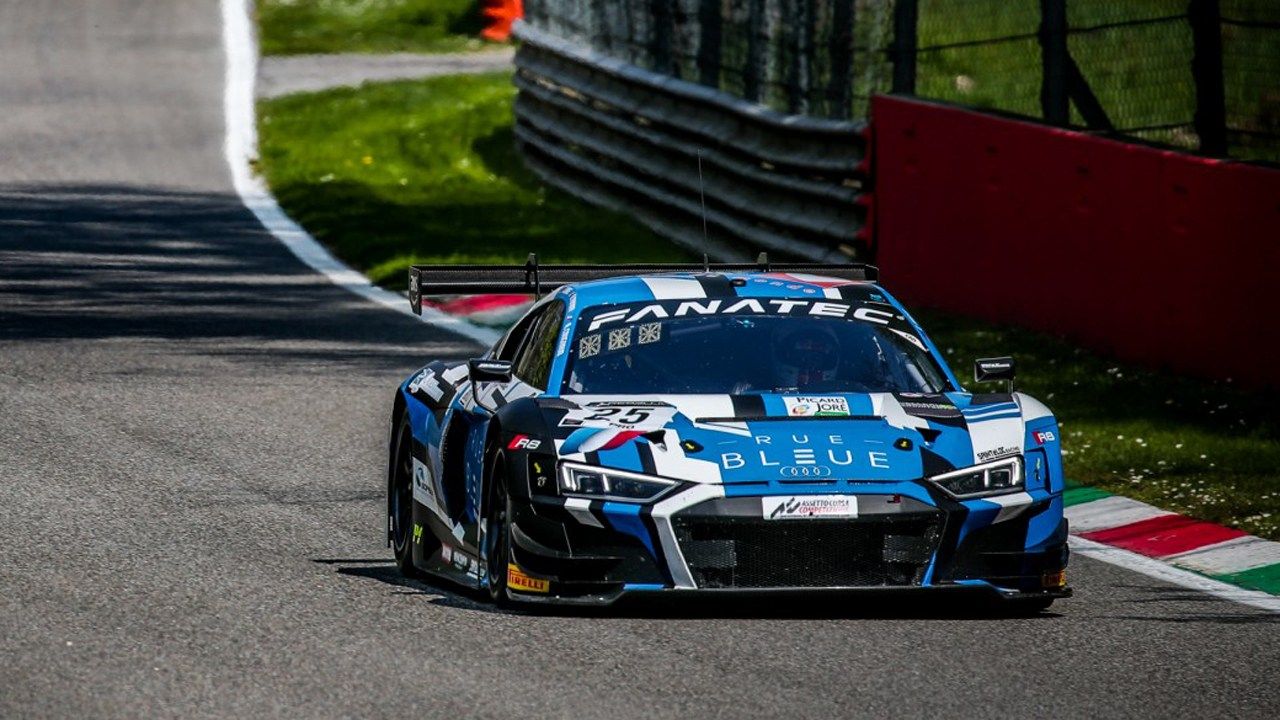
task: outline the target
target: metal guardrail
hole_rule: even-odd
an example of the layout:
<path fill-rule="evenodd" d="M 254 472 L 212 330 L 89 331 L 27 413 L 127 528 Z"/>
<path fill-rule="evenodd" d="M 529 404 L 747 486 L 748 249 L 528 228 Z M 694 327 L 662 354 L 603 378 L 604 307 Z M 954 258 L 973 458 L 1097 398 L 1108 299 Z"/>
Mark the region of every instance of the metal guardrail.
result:
<path fill-rule="evenodd" d="M 786 256 L 821 262 L 837 262 L 870 257 L 866 231 L 868 210 L 866 123 L 785 115 L 707 87 L 654 73 L 575 45 L 525 23 L 517 23 L 516 35 L 522 42 L 516 56 L 516 138 L 529 166 L 547 182 L 597 204 L 627 213 L 684 248 L 725 261 L 744 261 L 763 249 Z M 702 192 L 705 196 L 707 236 L 704 240 Z"/>

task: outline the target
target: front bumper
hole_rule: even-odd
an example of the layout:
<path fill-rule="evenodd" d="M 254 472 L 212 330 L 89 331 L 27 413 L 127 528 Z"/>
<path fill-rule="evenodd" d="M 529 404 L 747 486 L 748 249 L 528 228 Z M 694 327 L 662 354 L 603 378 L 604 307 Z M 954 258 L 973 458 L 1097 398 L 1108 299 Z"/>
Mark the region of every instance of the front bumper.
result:
<path fill-rule="evenodd" d="M 606 606 L 627 595 L 847 595 L 853 599 L 887 593 L 982 593 L 1009 600 L 1066 597 L 1071 593 L 1061 580 L 1068 558 L 1061 497 L 1042 492 L 1011 499 L 956 502 L 923 483 L 909 488 L 864 487 L 824 488 L 826 494 L 855 495 L 858 507 L 857 518 L 769 520 L 762 516 L 761 499 L 779 492 L 748 495 L 731 486 L 695 485 L 649 505 L 537 496 L 516 503 L 512 531 L 513 559 L 519 573 L 538 579 L 539 591 L 514 593 L 523 601 Z M 807 494 L 818 488 L 794 488 Z"/>

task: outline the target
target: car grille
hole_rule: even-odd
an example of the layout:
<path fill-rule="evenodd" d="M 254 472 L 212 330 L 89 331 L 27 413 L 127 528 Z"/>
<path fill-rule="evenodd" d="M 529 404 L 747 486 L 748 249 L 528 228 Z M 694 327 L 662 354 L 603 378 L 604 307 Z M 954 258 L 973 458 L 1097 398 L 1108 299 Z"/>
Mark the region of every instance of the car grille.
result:
<path fill-rule="evenodd" d="M 694 580 L 700 588 L 845 587 L 907 586 L 920 585 L 929 562 L 938 544 L 943 523 L 941 513 L 919 513 L 851 519 L 770 521 L 759 518 L 691 516 L 672 518 L 675 534 Z"/>

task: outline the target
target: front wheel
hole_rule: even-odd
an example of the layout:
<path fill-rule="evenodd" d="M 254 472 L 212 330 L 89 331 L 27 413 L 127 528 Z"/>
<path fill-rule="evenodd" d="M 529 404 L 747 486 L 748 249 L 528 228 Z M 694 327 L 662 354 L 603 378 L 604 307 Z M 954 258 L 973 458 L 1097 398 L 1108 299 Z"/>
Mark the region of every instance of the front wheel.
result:
<path fill-rule="evenodd" d="M 489 501 L 486 512 L 485 551 L 489 596 L 499 606 L 509 606 L 511 602 L 507 587 L 508 565 L 511 559 L 510 540 L 510 502 L 508 490 L 504 455 L 499 454 L 494 459 L 489 482 Z"/>
<path fill-rule="evenodd" d="M 412 559 L 413 525 L 413 463 L 411 454 L 412 436 L 407 417 L 400 421 L 394 452 L 392 469 L 388 490 L 388 520 L 395 561 L 402 575 L 408 578 L 419 578 L 423 575 L 414 564 Z"/>

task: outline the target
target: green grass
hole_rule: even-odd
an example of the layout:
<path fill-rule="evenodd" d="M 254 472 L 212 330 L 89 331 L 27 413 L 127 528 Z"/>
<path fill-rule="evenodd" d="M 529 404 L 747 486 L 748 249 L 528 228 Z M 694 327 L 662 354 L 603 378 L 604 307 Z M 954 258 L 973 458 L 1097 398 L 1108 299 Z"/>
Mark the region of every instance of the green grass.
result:
<path fill-rule="evenodd" d="M 1041 10 L 1038 0 L 920 0 L 918 40 L 921 48 L 965 42 L 979 42 L 971 46 L 922 51 L 918 57 L 917 92 L 919 96 L 1040 117 L 1041 49 L 1035 38 L 990 42 L 980 41 L 1037 32 Z M 1143 130 L 1132 133 L 1146 139 L 1189 149 L 1198 149 L 1199 141 L 1192 127 L 1196 106 L 1196 90 L 1190 70 L 1194 49 L 1190 27 L 1184 19 L 1169 22 L 1077 32 L 1068 36 L 1069 51 L 1115 127 L 1122 130 L 1176 124 L 1184 127 Z M 1242 130 L 1275 133 L 1280 125 L 1280 87 L 1274 79 L 1280 71 L 1280 31 L 1224 26 L 1224 65 L 1229 125 Z M 1069 27 L 1076 30 L 1135 20 L 1180 16 L 1188 10 L 1186 0 L 1073 0 L 1067 4 Z M 1239 157 L 1276 160 L 1274 143 L 1236 136 L 1232 153 Z M 1271 19 L 1261 2 L 1224 2 L 1224 16 L 1248 19 L 1256 14 Z M 1084 120 L 1072 105 L 1072 123 L 1084 127 Z"/>
<path fill-rule="evenodd" d="M 406 267 L 413 262 L 519 262 L 533 249 L 552 262 L 680 261 L 681 252 L 624 217 L 598 210 L 543 185 L 522 166 L 513 148 L 510 79 L 504 74 L 376 85 L 271 100 L 260 105 L 263 171 L 285 210 L 349 263 L 391 289 L 403 290 Z M 918 316 L 961 377 L 969 376 L 974 357 L 1008 353 L 1020 364 L 1019 387 L 1046 402 L 1061 418 L 1067 477 L 1162 506 L 1280 540 L 1280 430 L 1275 409 L 1280 403 L 1275 393 L 1248 393 L 1231 386 L 1147 372 L 1099 357 L 1052 337 L 926 311 Z"/>
<path fill-rule="evenodd" d="M 477 37 L 484 25 L 476 0 L 262 0 L 258 5 L 262 51 L 265 55 L 354 52 L 371 53 L 398 52 L 450 52 L 479 49 L 486 44 Z"/>
<path fill-rule="evenodd" d="M 287 97 L 260 103 L 261 169 L 284 209 L 344 260 L 387 287 L 403 291 L 408 266 L 413 263 L 520 262 L 533 250 L 547 262 L 652 261 L 684 256 L 673 246 L 625 216 L 590 207 L 564 193 L 548 188 L 526 169 L 514 151 L 512 104 L 515 91 L 506 73 L 381 84 Z"/>
<path fill-rule="evenodd" d="M 1014 328 L 996 327 L 940 313 L 917 311 L 916 315 L 962 380 L 971 376 L 974 358 L 1004 354 L 1014 355 L 1019 365 L 1018 387 L 1053 408 L 1061 423 L 1065 470 L 1069 478 L 1204 519 L 1231 525 L 1262 536 L 1280 540 L 1280 427 L 1275 410 L 1280 400 L 1276 392 L 1250 392 L 1233 387 L 1230 383 L 1203 381 L 1143 370 L 1095 355 L 1051 336 Z"/>

